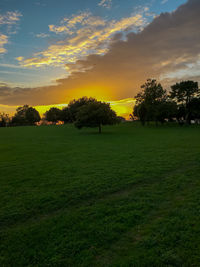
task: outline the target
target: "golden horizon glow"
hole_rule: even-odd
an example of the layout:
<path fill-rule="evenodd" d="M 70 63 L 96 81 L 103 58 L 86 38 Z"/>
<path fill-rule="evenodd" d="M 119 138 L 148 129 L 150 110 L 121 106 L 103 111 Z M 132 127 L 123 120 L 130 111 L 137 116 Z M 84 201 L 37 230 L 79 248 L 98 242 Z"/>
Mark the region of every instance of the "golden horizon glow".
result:
<path fill-rule="evenodd" d="M 105 101 L 103 102 L 110 103 L 111 108 L 115 111 L 118 116 L 121 116 L 128 120 L 129 118 L 129 114 L 131 114 L 132 113 L 135 102 L 136 101 L 132 98 L 129 98 L 120 100 L 112 101 Z M 45 112 L 49 110 L 50 108 L 55 107 L 62 109 L 62 108 L 67 107 L 68 104 L 67 103 L 65 104 L 58 104 L 46 105 L 34 106 L 35 109 L 39 112 L 41 116 L 43 116 Z M 102 101 L 104 100 L 99 100 Z"/>
<path fill-rule="evenodd" d="M 129 114 L 131 114 L 132 113 L 135 102 L 134 98 L 125 98 L 127 99 L 123 99 L 114 101 L 115 100 L 111 101 L 102 100 L 98 99 L 99 101 L 103 101 L 107 103 L 110 103 L 111 108 L 116 112 L 118 116 L 121 116 L 128 120 L 129 118 Z M 61 109 L 65 107 L 67 107 L 68 103 L 63 103 L 61 104 L 42 105 L 39 105 L 33 106 L 39 113 L 41 117 L 43 117 L 45 112 L 49 110 L 50 108 L 55 107 Z M 0 106 L 0 112 L 8 113 L 11 117 L 12 116 L 14 115 L 17 108 L 22 105 L 17 106 L 1 105 Z"/>

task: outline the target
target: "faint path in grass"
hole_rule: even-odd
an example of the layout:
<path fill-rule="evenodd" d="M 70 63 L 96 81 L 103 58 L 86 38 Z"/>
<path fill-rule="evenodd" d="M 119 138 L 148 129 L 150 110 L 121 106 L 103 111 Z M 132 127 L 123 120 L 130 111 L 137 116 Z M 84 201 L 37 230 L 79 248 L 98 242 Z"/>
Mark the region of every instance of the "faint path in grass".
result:
<path fill-rule="evenodd" d="M 54 217 L 58 216 L 63 213 L 69 213 L 76 209 L 77 211 L 83 208 L 86 208 L 97 203 L 106 202 L 110 200 L 115 200 L 123 198 L 127 198 L 137 192 L 145 189 L 145 191 L 151 191 L 151 189 L 158 185 L 160 187 L 163 183 L 165 187 L 167 181 L 172 178 L 176 179 L 176 176 L 183 174 L 188 171 L 198 166 L 198 162 L 191 162 L 188 164 L 182 164 L 177 168 L 166 172 L 161 175 L 152 177 L 150 179 L 147 177 L 142 177 L 138 180 L 136 180 L 131 183 L 120 188 L 121 189 L 113 190 L 111 187 L 110 190 L 106 192 L 102 192 L 96 196 L 89 196 L 91 195 L 85 196 L 85 195 L 81 198 L 76 199 L 72 199 L 67 203 L 64 204 L 62 208 L 54 209 L 44 213 L 43 212 L 35 214 L 31 214 L 26 217 L 21 216 L 15 220 L 10 220 L 10 217 L 4 219 L 0 221 L 0 225 L 1 229 L 0 232 L 9 229 L 19 227 L 23 225 L 28 225 L 36 223 Z"/>

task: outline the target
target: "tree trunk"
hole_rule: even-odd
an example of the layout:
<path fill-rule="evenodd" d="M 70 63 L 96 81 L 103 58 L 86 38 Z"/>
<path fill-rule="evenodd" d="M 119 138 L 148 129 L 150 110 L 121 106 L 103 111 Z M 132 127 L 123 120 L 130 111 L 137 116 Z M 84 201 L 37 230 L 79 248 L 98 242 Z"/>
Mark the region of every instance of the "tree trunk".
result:
<path fill-rule="evenodd" d="M 101 124 L 99 124 L 99 133 L 100 135 L 102 131 L 101 130 Z"/>

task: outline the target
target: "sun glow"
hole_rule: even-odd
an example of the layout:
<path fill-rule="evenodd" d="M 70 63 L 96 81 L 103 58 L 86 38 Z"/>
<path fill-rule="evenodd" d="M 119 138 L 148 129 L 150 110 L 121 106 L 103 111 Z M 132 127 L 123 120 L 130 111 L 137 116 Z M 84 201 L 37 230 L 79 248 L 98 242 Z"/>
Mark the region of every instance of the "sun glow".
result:
<path fill-rule="evenodd" d="M 116 101 L 110 101 L 100 100 L 105 102 L 110 103 L 111 108 L 116 112 L 118 116 L 121 116 L 128 120 L 129 118 L 129 114 L 131 114 L 132 113 L 135 101 L 133 98 L 126 98 L 128 99 L 124 99 Z M 67 107 L 68 104 L 56 104 L 52 105 L 48 105 L 34 106 L 35 109 L 39 112 L 42 117 L 46 111 L 53 107 L 57 107 L 57 108 L 61 109 L 65 107 Z"/>
<path fill-rule="evenodd" d="M 129 113 L 130 115 L 133 111 L 133 109 L 135 102 L 136 101 L 132 98 L 129 98 L 116 101 L 107 101 L 104 99 L 97 98 L 97 100 L 107 102 L 105 103 L 110 103 L 111 108 L 116 112 L 118 116 L 121 116 L 128 120 L 129 118 Z M 33 106 L 40 114 L 41 117 L 43 117 L 46 111 L 53 107 L 58 107 L 56 108 L 62 109 L 68 105 L 67 103 L 63 103 L 64 104 L 41 105 Z M 8 113 L 11 116 L 13 116 L 18 106 L 0 105 L 0 112 Z"/>

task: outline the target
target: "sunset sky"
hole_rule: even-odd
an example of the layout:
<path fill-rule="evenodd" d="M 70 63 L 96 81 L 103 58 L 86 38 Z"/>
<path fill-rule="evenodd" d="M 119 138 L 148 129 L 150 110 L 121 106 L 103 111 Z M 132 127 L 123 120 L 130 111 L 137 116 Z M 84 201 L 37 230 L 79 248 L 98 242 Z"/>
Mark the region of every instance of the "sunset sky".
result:
<path fill-rule="evenodd" d="M 161 82 L 166 89 L 175 82 L 186 79 L 200 80 L 200 0 L 62 0 L 1 0 L 0 7 L 0 110 L 12 114 L 17 106 L 27 104 L 34 106 L 42 113 L 51 106 L 57 104 L 61 107 L 72 99 L 84 96 L 91 96 L 103 101 L 109 101 L 119 115 L 128 116 L 132 109 L 134 103 L 133 98 L 147 78 L 155 78 Z"/>

